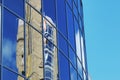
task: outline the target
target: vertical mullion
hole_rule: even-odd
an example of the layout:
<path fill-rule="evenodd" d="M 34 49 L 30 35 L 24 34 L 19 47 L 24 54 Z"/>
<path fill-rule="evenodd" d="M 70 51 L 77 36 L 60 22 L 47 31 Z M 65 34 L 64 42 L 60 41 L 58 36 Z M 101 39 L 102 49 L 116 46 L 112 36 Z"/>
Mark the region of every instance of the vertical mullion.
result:
<path fill-rule="evenodd" d="M 41 0 L 41 2 L 42 14 L 41 13 L 42 17 L 42 48 L 43 60 L 43 80 L 45 77 L 45 63 L 44 59 L 45 61 L 44 50 L 44 34 L 43 23 L 43 19 L 44 17 L 43 18 L 44 14 L 43 16 L 44 12 L 43 8 L 44 10 L 43 4 L 43 0 Z"/>
<path fill-rule="evenodd" d="M 3 8 L 2 6 L 0 7 L 1 9 L 0 15 L 1 13 L 0 17 L 1 15 L 0 22 L 1 20 L 0 24 L 1 22 L 0 27 L 0 80 L 1 80 L 2 70 L 2 19 L 3 15 L 2 17 L 3 10 L 2 12 Z M 2 0 L 0 3 L 2 4 Z"/>
<path fill-rule="evenodd" d="M 23 18 L 25 19 L 24 24 L 24 69 L 25 75 L 24 75 L 26 78 L 26 9 L 25 8 L 26 4 L 26 0 L 24 0 L 24 4 L 23 11 L 24 9 L 24 14 Z M 24 80 L 26 80 L 25 78 Z"/>
<path fill-rule="evenodd" d="M 2 80 L 2 67 L 3 69 L 2 64 L 2 43 L 3 39 L 2 41 L 3 31 L 3 22 L 4 10 L 3 12 L 4 7 L 2 5 L 4 4 L 4 0 L 1 0 L 1 5 L 2 3 L 1 8 L 1 25 L 0 29 L 1 27 L 0 34 L 0 39 L 1 37 L 0 45 L 0 62 L 1 66 L 0 67 L 1 68 L 0 70 L 1 72 L 0 71 L 0 76 L 1 80 Z"/>

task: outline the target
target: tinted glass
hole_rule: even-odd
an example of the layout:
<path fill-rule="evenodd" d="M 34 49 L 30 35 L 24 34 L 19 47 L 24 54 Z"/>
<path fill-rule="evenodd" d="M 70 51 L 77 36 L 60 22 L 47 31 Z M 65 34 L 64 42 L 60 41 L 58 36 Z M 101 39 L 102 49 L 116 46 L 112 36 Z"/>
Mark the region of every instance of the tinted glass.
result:
<path fill-rule="evenodd" d="M 72 62 L 73 65 L 76 69 L 76 56 L 72 49 L 69 47 L 69 57 Z"/>
<path fill-rule="evenodd" d="M 80 0 L 78 0 L 78 10 L 81 15 L 80 11 L 81 13 L 81 9 Z"/>
<path fill-rule="evenodd" d="M 58 35 L 58 48 L 63 51 L 66 56 L 68 56 L 68 44 L 66 40 L 59 34 Z"/>
<path fill-rule="evenodd" d="M 78 17 L 78 12 L 77 8 L 73 2 L 73 10 L 76 17 L 77 19 Z"/>
<path fill-rule="evenodd" d="M 56 22 L 56 16 L 55 12 L 56 14 L 55 9 L 55 0 L 43 0 L 43 14 L 50 17 L 53 21 L 54 22 Z"/>
<path fill-rule="evenodd" d="M 81 60 L 81 47 L 80 44 L 81 46 L 80 37 L 80 32 L 77 21 L 74 19 L 75 31 L 76 44 L 76 52 L 79 59 Z"/>
<path fill-rule="evenodd" d="M 77 5 L 78 1 L 79 0 L 74 0 L 74 1 L 77 7 L 78 3 Z"/>
<path fill-rule="evenodd" d="M 73 48 L 75 49 L 75 34 L 73 24 L 73 17 L 72 12 L 69 7 L 70 6 L 66 5 L 67 17 L 67 21 L 68 33 L 68 38 L 70 42 L 71 43 Z"/>
<path fill-rule="evenodd" d="M 17 47 L 16 49 L 17 45 L 17 35 L 18 27 L 19 19 L 14 15 L 4 8 L 3 11 L 4 12 L 3 17 L 3 29 L 2 34 L 3 32 L 2 43 L 2 55 L 3 53 L 2 58 L 2 65 L 6 66 L 11 69 L 17 72 L 18 71 L 16 61 L 17 63 L 16 55 L 17 57 L 16 53 Z M 4 0 L 4 5 L 8 7 L 20 16 L 24 18 L 24 0 L 16 0 L 18 1 L 14 0 L 10 1 L 8 0 Z M 3 73 L 2 80 L 9 80 L 7 79 L 12 80 L 17 80 L 17 75 L 13 74 L 13 73 L 8 71 L 4 69 L 3 68 L 2 73 Z M 11 76 L 8 78 L 6 78 L 6 76 Z M 13 4 L 14 1 L 14 6 Z"/>
<path fill-rule="evenodd" d="M 65 7 L 65 1 L 63 0 L 57 0 L 57 13 L 58 17 L 57 15 L 58 19 L 57 17 L 58 21 L 58 29 L 63 35 L 64 33 L 64 35 L 67 39 L 67 33 L 66 20 Z"/>
<path fill-rule="evenodd" d="M 15 73 L 14 73 L 11 71 L 5 68 L 2 68 L 2 73 L 3 71 L 2 76 L 2 80 L 9 80 L 7 79 L 12 80 L 17 80 L 19 77 L 19 79 L 23 79 L 23 78 L 19 76 Z"/>
<path fill-rule="evenodd" d="M 4 5 L 10 9 L 11 10 L 18 14 L 19 16 L 24 17 L 24 14 L 20 14 L 23 13 L 24 9 L 24 0 L 3 0 Z M 13 4 L 14 1 L 14 6 Z"/>
<path fill-rule="evenodd" d="M 63 79 L 68 80 L 70 80 L 69 75 L 69 63 L 67 59 L 62 55 L 63 54 L 59 52 L 59 80 L 65 80 Z"/>
<path fill-rule="evenodd" d="M 70 71 L 71 75 L 70 73 L 71 79 L 72 80 L 77 80 L 77 73 L 73 67 L 72 66 L 71 64 L 70 67 Z"/>
<path fill-rule="evenodd" d="M 82 78 L 82 63 L 80 63 L 80 62 L 77 58 L 77 63 L 78 73 Z"/>
<path fill-rule="evenodd" d="M 71 8 L 72 8 L 72 6 L 73 0 L 67 0 Z"/>

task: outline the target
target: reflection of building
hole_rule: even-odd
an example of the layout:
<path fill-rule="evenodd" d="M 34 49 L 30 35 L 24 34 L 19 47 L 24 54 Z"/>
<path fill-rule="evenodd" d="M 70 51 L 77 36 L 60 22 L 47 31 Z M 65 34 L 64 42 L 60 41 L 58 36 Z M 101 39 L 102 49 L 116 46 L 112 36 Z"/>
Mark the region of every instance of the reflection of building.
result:
<path fill-rule="evenodd" d="M 17 44 L 17 63 L 18 71 L 22 74 L 27 76 L 27 78 L 29 78 L 31 80 L 38 80 L 43 79 L 43 59 L 42 54 L 43 56 L 42 51 L 42 36 L 28 25 L 26 23 L 26 38 L 24 38 L 24 22 L 20 20 L 19 19 L 19 23 L 21 22 L 22 24 L 18 26 Z M 36 29 L 37 28 L 40 31 L 42 31 L 41 21 L 42 19 L 40 15 L 36 14 L 36 12 L 31 9 L 30 6 L 26 5 L 26 18 L 28 23 L 29 21 L 29 23 L 34 25 Z M 36 6 L 36 8 L 40 10 L 41 9 L 41 5 L 38 5 L 42 2 L 41 1 L 35 0 L 36 1 L 30 0 L 29 1 L 31 4 Z M 23 64 L 22 62 L 24 61 L 24 40 L 26 40 L 26 60 Z M 23 69 L 26 68 L 26 72 L 24 71 L 25 70 Z M 18 77 L 18 80 L 22 80 L 24 79 L 19 79 Z M 25 67 L 24 66 L 24 64 L 27 66 Z M 21 62 L 22 64 L 22 65 L 20 64 Z"/>
<path fill-rule="evenodd" d="M 57 67 L 57 50 L 55 48 L 54 43 L 56 46 L 56 32 L 52 25 L 47 21 L 44 19 L 43 18 L 43 23 L 44 37 L 45 35 L 44 42 L 44 65 L 45 75 L 45 79 L 47 80 L 51 79 L 49 80 L 57 80 L 57 76 L 58 72 Z M 52 20 L 52 19 L 47 16 L 45 17 L 55 26 Z"/>
<path fill-rule="evenodd" d="M 0 41 L 2 43 L 1 47 L 7 43 L 4 39 L 10 39 L 11 42 L 12 40 L 15 46 L 16 44 L 16 48 L 12 50 L 10 50 L 11 48 L 6 47 L 9 51 L 7 53 L 11 56 L 9 57 L 4 54 L 4 53 L 6 49 L 0 48 L 0 50 L 2 54 L 2 56 L 0 60 L 0 70 L 2 77 L 0 77 L 0 80 L 51 80 L 89 80 L 88 76 L 87 65 L 86 57 L 85 44 L 85 39 L 84 30 L 82 4 L 81 0 L 26 0 L 24 3 L 24 0 L 12 0 L 12 2 L 9 0 L 2 0 L 2 5 L 0 5 L 2 8 L 2 13 L 6 14 L 4 15 L 3 15 L 0 21 L 2 21 L 0 24 L 0 36 L 2 32 L 3 33 L 1 37 L 2 42 Z M 12 63 L 13 59 L 15 63 L 13 65 Z M 9 61 L 7 64 L 4 62 Z M 14 3 L 16 5 L 13 5 L 13 1 Z M 5 76 L 8 76 L 7 79 L 6 78 Z M 16 51 L 17 52 L 12 52 L 12 51 Z M 6 58 L 2 57 L 5 56 Z"/>
<path fill-rule="evenodd" d="M 36 80 L 43 79 L 43 70 L 45 70 L 45 79 L 52 79 L 52 80 L 56 77 L 54 73 L 57 73 L 57 68 L 55 71 L 55 61 L 58 59 L 53 57 L 57 56 L 57 53 L 55 49 L 53 44 L 55 42 L 56 42 L 56 33 L 54 29 L 50 23 L 44 19 L 43 21 L 44 25 L 43 23 L 44 36 L 47 38 L 44 38 L 44 68 L 43 67 L 43 62 L 42 45 L 42 36 L 37 32 L 29 26 L 27 24 L 26 31 L 26 62 L 24 62 L 24 31 L 24 23 L 23 21 L 19 19 L 19 23 L 17 39 L 17 66 L 20 73 L 24 75 L 25 74 L 24 69 L 24 63 L 26 63 L 26 76 L 31 80 Z M 42 20 L 41 16 L 37 15 L 29 6 L 26 6 L 27 14 L 26 18 L 28 22 L 33 24 L 41 33 L 42 31 L 41 20 Z M 30 0 L 30 4 L 35 4 L 40 11 L 40 6 L 37 6 L 42 2 L 38 1 L 40 2 Z M 51 21 L 53 20 L 47 16 L 45 17 L 53 23 L 51 24 L 55 24 Z M 17 79 L 20 80 L 24 80 L 22 79 Z M 50 74 L 52 75 L 49 75 Z M 48 75 L 50 76 L 47 76 Z"/>

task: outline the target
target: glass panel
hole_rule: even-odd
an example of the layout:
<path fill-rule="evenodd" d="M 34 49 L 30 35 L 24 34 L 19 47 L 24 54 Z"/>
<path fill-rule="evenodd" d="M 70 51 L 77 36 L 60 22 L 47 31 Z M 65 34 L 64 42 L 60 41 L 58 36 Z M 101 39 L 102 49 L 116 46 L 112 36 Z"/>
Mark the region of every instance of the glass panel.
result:
<path fill-rule="evenodd" d="M 77 5 L 78 1 L 79 0 L 74 0 L 74 1 L 77 7 L 78 3 Z"/>
<path fill-rule="evenodd" d="M 39 11 L 41 11 L 41 0 L 27 0 L 27 2 L 33 6 L 33 7 Z"/>
<path fill-rule="evenodd" d="M 23 13 L 24 9 L 24 0 L 2 0 L 2 1 L 6 7 L 7 7 L 11 10 L 18 14 L 19 16 L 24 17 L 24 14 L 20 14 Z M 14 6 L 13 4 L 14 1 Z M 11 18 L 10 17 L 10 19 L 11 19 Z"/>
<path fill-rule="evenodd" d="M 56 16 L 55 12 L 56 14 L 55 9 L 55 0 L 43 0 L 43 13 L 45 16 L 49 16 L 52 20 L 55 24 L 56 22 Z"/>
<path fill-rule="evenodd" d="M 69 57 L 72 62 L 73 65 L 76 69 L 76 56 L 72 49 L 69 47 Z"/>
<path fill-rule="evenodd" d="M 59 47 L 58 48 L 64 52 L 64 55 L 68 56 L 68 44 L 66 40 L 59 34 L 58 35 L 58 45 Z M 63 44 L 64 44 L 64 45 L 63 46 Z"/>
<path fill-rule="evenodd" d="M 72 6 L 73 0 L 67 0 L 71 8 L 72 8 Z"/>
<path fill-rule="evenodd" d="M 80 44 L 81 46 L 80 41 L 80 35 L 81 37 L 80 32 L 77 21 L 75 20 L 77 19 L 74 19 L 75 31 L 76 44 L 76 50 L 78 58 L 81 60 L 81 55 L 82 55 L 81 51 L 81 47 Z"/>
<path fill-rule="evenodd" d="M 42 18 L 41 14 L 40 14 L 37 12 L 32 8 L 28 5 L 26 3 L 26 21 L 36 28 L 38 31 L 42 32 Z M 30 32 L 30 29 L 26 30 L 28 31 L 29 30 Z M 28 27 L 27 28 L 30 26 L 28 25 L 27 24 Z M 35 4 L 38 5 L 40 4 Z"/>
<path fill-rule="evenodd" d="M 68 38 L 70 42 L 71 43 L 73 48 L 75 49 L 75 34 L 73 24 L 73 17 L 72 12 L 68 6 L 69 5 L 66 5 L 67 15 L 67 20 L 68 32 Z"/>
<path fill-rule="evenodd" d="M 3 32 L 2 42 L 3 40 L 2 45 L 2 65 L 6 66 L 12 70 L 16 72 L 20 71 L 18 69 L 18 64 L 20 64 L 16 62 L 18 61 L 17 58 L 17 45 L 18 41 L 17 36 L 19 23 L 19 19 L 13 14 L 9 12 L 9 11 L 4 8 L 3 11 L 4 12 L 3 17 L 3 27 L 2 34 Z M 20 1 L 12 0 L 12 2 L 8 0 L 4 0 L 3 5 L 7 6 L 9 9 L 13 10 L 13 12 L 17 13 L 19 16 L 24 17 L 24 1 Z M 8 78 L 6 79 L 6 76 L 10 76 L 10 79 L 8 80 L 17 80 L 17 77 L 19 76 L 12 74 L 13 73 L 6 71 L 8 70 L 3 69 L 2 74 L 4 75 L 2 76 L 3 78 L 2 80 L 7 80 Z M 24 63 L 23 56 L 20 56 L 21 61 L 20 59 L 21 70 L 24 71 L 23 68 L 24 70 Z M 22 50 L 21 49 L 18 51 L 22 51 L 19 53 L 23 54 L 24 53 L 23 48 L 23 46 L 21 46 Z M 20 25 L 22 25 L 22 27 L 24 23 L 21 21 Z M 14 3 L 16 5 L 13 5 L 13 1 Z M 22 43 L 21 43 L 22 45 L 24 44 Z M 22 33 L 21 35 L 23 36 Z M 22 38 L 21 40 L 23 40 Z"/>
<path fill-rule="evenodd" d="M 83 74 L 84 80 L 87 80 L 87 77 L 84 71 Z"/>
<path fill-rule="evenodd" d="M 80 1 L 82 0 L 78 0 L 78 10 L 81 16 L 81 8 Z"/>
<path fill-rule="evenodd" d="M 26 25 L 26 47 L 27 45 L 26 50 L 26 75 L 27 77 L 31 76 L 30 79 L 30 80 L 34 80 L 43 79 L 43 54 L 42 47 L 43 49 L 42 44 L 42 35 L 38 32 L 32 28 L 31 27 L 30 25 Z M 36 26 L 36 28 L 38 27 L 40 26 Z M 32 23 L 32 20 L 31 21 Z"/>
<path fill-rule="evenodd" d="M 57 0 L 57 13 L 58 17 L 57 15 L 58 19 L 58 30 L 61 31 L 62 35 L 63 33 L 64 35 L 67 39 L 67 30 L 66 23 L 66 19 L 65 6 L 65 0 Z"/>
<path fill-rule="evenodd" d="M 78 11 L 74 3 L 73 4 L 73 11 L 77 19 L 78 19 Z"/>
<path fill-rule="evenodd" d="M 73 67 L 72 66 L 71 64 L 70 66 L 70 70 L 71 76 L 71 80 L 77 80 L 77 73 Z"/>
<path fill-rule="evenodd" d="M 24 62 L 25 64 L 24 60 L 25 56 L 24 58 L 24 21 L 22 21 L 22 20 L 18 18 L 17 20 L 18 22 L 17 29 L 17 33 L 16 38 L 17 36 L 16 49 L 15 47 L 16 51 L 16 55 L 15 59 L 16 57 L 16 62 L 18 73 L 23 74 L 21 75 L 25 75 L 24 66 L 25 65 Z"/>
<path fill-rule="evenodd" d="M 78 76 L 78 80 L 84 80 L 79 76 Z"/>
<path fill-rule="evenodd" d="M 81 31 L 83 29 L 83 25 L 81 17 L 79 15 L 79 24 Z"/>
<path fill-rule="evenodd" d="M 69 71 L 70 69 L 69 68 L 69 64 L 67 59 L 63 56 L 61 52 L 59 52 L 59 80 L 65 80 L 63 79 L 68 80 L 70 80 L 69 72 L 70 73 Z"/>
<path fill-rule="evenodd" d="M 43 19 L 43 23 L 44 35 L 44 59 L 45 73 L 45 80 L 57 80 L 58 71 L 57 64 L 58 66 L 57 62 L 58 64 L 57 59 L 57 48 L 54 46 L 58 46 L 57 45 L 56 41 L 57 43 L 56 30 L 53 26 L 54 24 L 55 27 L 55 23 L 53 23 L 52 19 L 50 17 L 46 16 L 46 17 L 50 22 L 50 23 L 45 19 Z M 49 24 L 52 23 L 53 25 Z"/>
<path fill-rule="evenodd" d="M 36 79 L 34 80 L 43 79 L 43 53 L 42 48 L 43 50 L 42 41 L 42 33 L 41 35 L 42 29 L 42 18 L 40 14 L 36 12 L 33 8 L 26 4 L 26 20 L 29 24 L 26 25 L 26 37 L 25 35 L 26 43 L 26 50 L 25 48 L 26 52 L 26 76 L 31 78 L 29 79 L 31 80 Z M 39 0 L 33 1 L 35 0 L 28 0 L 31 2 L 28 2 L 38 10 L 42 9 L 41 8 L 41 1 Z M 32 26 L 32 27 L 30 26 L 31 24 Z M 19 36 L 18 38 L 20 38 Z M 33 27 L 35 28 L 32 28 Z M 19 29 L 20 31 L 20 28 Z M 19 44 L 18 45 L 19 47 Z M 20 67 L 19 68 L 20 70 Z"/>
<path fill-rule="evenodd" d="M 82 35 L 81 37 L 81 42 L 82 54 L 82 59 L 83 67 L 86 71 L 86 66 L 85 63 L 86 65 L 85 61 L 85 57 L 84 48 L 84 43 Z"/>
<path fill-rule="evenodd" d="M 2 68 L 2 73 L 3 71 L 2 76 L 2 80 L 24 80 L 24 78 L 9 70 L 10 69 Z"/>
<path fill-rule="evenodd" d="M 82 66 L 78 59 L 77 60 L 77 66 L 79 75 L 82 77 Z"/>

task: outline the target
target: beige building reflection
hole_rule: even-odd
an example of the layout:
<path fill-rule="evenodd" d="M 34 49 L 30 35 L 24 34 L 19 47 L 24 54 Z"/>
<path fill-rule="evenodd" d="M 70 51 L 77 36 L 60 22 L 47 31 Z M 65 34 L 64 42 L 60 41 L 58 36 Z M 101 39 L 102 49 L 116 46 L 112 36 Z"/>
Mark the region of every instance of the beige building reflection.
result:
<path fill-rule="evenodd" d="M 43 24 L 44 36 L 47 37 L 43 39 L 43 44 L 42 41 L 42 35 L 28 25 L 26 23 L 26 38 L 24 38 L 24 22 L 20 19 L 19 18 L 18 25 L 17 43 L 17 57 L 16 55 L 17 61 L 16 65 L 17 63 L 18 72 L 23 75 L 25 75 L 24 67 L 24 63 L 26 63 L 26 77 L 30 80 L 47 80 L 45 79 L 53 80 L 57 80 L 58 69 L 57 66 L 57 49 L 55 48 L 56 42 L 56 31 L 54 27 L 53 29 L 53 25 L 55 28 L 55 25 L 50 17 L 46 16 L 46 17 L 50 22 L 50 23 L 45 19 L 43 17 Z M 33 9 L 28 5 L 26 3 L 26 21 L 28 22 L 35 27 L 38 31 L 42 32 L 42 16 Z M 29 0 L 28 2 L 39 11 L 41 10 L 41 0 Z M 24 39 L 26 39 L 26 62 L 24 62 Z M 18 80 L 23 80 L 23 78 L 19 77 L 18 76 Z M 43 51 L 44 53 L 44 60 L 43 57 Z M 44 47 L 44 48 L 42 47 L 43 45 Z M 54 43 L 54 45 L 53 44 L 51 43 Z M 45 76 L 44 74 L 45 71 Z M 42 66 L 44 65 L 44 67 Z M 43 63 L 44 61 L 44 64 Z"/>

